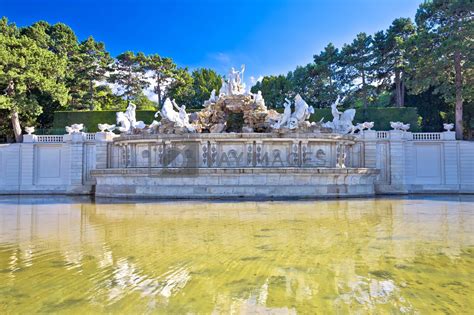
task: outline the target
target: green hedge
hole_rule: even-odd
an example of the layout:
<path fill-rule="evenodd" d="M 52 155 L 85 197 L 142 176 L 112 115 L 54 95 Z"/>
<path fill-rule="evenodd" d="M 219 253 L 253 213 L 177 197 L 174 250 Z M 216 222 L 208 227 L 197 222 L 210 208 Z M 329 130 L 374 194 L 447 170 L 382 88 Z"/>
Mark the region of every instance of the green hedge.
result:
<path fill-rule="evenodd" d="M 83 123 L 85 127 L 85 132 L 97 132 L 98 128 L 97 126 L 99 123 L 116 124 L 116 111 L 58 111 L 54 113 L 54 119 L 53 128 L 63 128 L 72 124 L 77 123 Z M 137 110 L 136 113 L 137 120 L 143 120 L 146 124 L 150 124 L 154 119 L 154 115 L 157 111 L 145 110 Z"/>
<path fill-rule="evenodd" d="M 391 130 L 390 123 L 392 121 L 400 121 L 411 125 L 410 131 L 420 131 L 419 116 L 415 107 L 405 107 L 401 108 L 393 107 L 386 107 L 384 108 L 370 108 L 365 110 L 361 109 L 357 109 L 354 121 L 354 125 L 357 123 L 361 123 L 367 121 L 374 121 L 374 130 Z M 324 109 L 315 109 L 315 113 L 310 118 L 311 121 L 319 121 L 323 118 L 325 122 L 333 119 L 330 108 L 326 108 Z"/>
<path fill-rule="evenodd" d="M 357 109 L 354 123 L 358 123 L 366 121 L 375 121 L 375 130 L 390 130 L 390 121 L 401 121 L 405 123 L 410 123 L 411 127 L 411 131 L 420 131 L 419 118 L 416 108 L 410 107 L 402 108 L 370 108 L 366 110 Z M 94 132 L 98 131 L 97 124 L 102 123 L 115 124 L 116 111 L 59 111 L 54 113 L 54 121 L 53 128 L 60 129 L 75 123 L 84 123 L 86 132 Z M 332 120 L 331 109 L 315 109 L 315 113 L 310 118 L 311 121 L 318 121 L 324 118 L 324 121 Z M 137 113 L 137 120 L 141 120 L 149 125 L 154 119 L 155 111 L 145 110 L 139 110 Z"/>

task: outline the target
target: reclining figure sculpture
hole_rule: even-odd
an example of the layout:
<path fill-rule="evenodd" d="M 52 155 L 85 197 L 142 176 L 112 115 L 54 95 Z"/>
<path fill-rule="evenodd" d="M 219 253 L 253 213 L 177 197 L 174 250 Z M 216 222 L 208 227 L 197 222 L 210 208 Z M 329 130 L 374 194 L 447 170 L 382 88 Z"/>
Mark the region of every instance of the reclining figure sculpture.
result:
<path fill-rule="evenodd" d="M 161 110 L 155 114 L 155 118 L 156 116 L 161 115 L 163 119 L 174 124 L 174 127 L 179 128 L 185 128 L 189 132 L 195 132 L 195 128 L 191 124 L 189 120 L 189 114 L 187 114 L 185 104 L 180 107 L 176 104 L 175 100 L 171 101 L 168 97 L 164 103 Z M 175 107 L 177 111 L 174 110 Z"/>
<path fill-rule="evenodd" d="M 142 121 L 136 121 L 136 105 L 131 102 L 129 102 L 128 106 L 125 112 L 116 112 L 116 119 L 117 125 L 121 125 L 117 129 L 123 133 L 131 133 L 136 129 L 140 130 L 146 127 L 145 123 Z"/>
<path fill-rule="evenodd" d="M 295 110 L 292 114 L 291 109 L 291 101 L 286 98 L 284 105 L 285 109 L 278 122 L 271 127 L 276 130 L 286 128 L 292 130 L 296 129 L 304 125 L 309 126 L 310 124 L 308 120 L 313 112 L 314 114 L 314 108 L 308 105 L 298 93 L 294 99 Z"/>
<path fill-rule="evenodd" d="M 352 123 L 354 119 L 356 111 L 355 109 L 348 109 L 341 113 L 337 108 L 342 99 L 338 98 L 335 103 L 331 104 L 331 112 L 333 116 L 333 121 L 329 122 L 323 124 L 324 127 L 332 129 L 335 133 L 346 134 L 354 131 L 355 127 Z"/>

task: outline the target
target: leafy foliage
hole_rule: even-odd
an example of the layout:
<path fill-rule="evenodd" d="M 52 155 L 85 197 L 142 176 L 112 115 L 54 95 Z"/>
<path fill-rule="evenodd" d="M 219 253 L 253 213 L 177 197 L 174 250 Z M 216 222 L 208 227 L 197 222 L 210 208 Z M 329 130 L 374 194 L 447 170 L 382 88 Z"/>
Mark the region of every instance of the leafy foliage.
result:
<path fill-rule="evenodd" d="M 19 33 L 15 25 L 9 24 L 5 18 L 0 21 L 0 56 L 0 90 L 5 91 L 4 95 L 0 95 L 0 109 L 5 109 L 9 110 L 17 141 L 21 141 L 21 129 L 19 121 L 19 115 L 35 118 L 42 112 L 42 108 L 39 102 L 40 95 L 48 95 L 52 101 L 56 101 L 63 106 L 67 100 L 67 89 L 63 81 L 65 74 L 67 61 L 65 57 L 38 46 L 35 41 L 28 37 Z"/>
<path fill-rule="evenodd" d="M 262 81 L 257 83 L 251 88 L 251 92 L 254 93 L 261 91 L 263 96 L 265 100 L 266 105 L 270 108 L 276 108 L 283 107 L 284 102 L 286 97 L 290 97 L 291 84 L 287 78 L 282 75 L 277 76 L 268 76 L 264 77 Z"/>
<path fill-rule="evenodd" d="M 222 77 L 215 72 L 215 71 L 211 69 L 201 68 L 202 69 L 197 69 L 192 72 L 194 96 L 191 102 L 191 107 L 196 108 L 200 108 L 206 99 L 207 101 L 211 94 L 212 90 L 215 90 L 217 95 L 222 84 Z"/>
<path fill-rule="evenodd" d="M 125 98 L 128 101 L 133 100 L 142 93 L 143 89 L 149 86 L 149 83 L 146 78 L 145 73 L 145 66 L 146 58 L 143 53 L 138 53 L 136 54 L 130 51 L 127 51 L 117 56 L 115 61 L 112 67 L 113 71 L 109 78 L 110 82 L 119 86 L 120 88 L 118 95 Z"/>
<path fill-rule="evenodd" d="M 459 139 L 463 134 L 463 126 L 472 129 L 474 124 L 474 48 L 473 0 L 427 0 L 420 5 L 414 22 L 407 18 L 396 18 L 389 27 L 374 34 L 359 33 L 353 41 L 337 49 L 331 42 L 307 65 L 298 67 L 286 75 L 266 76 L 251 88 L 251 93 L 261 91 L 268 107 L 280 109 L 286 98 L 294 97 L 297 92 L 311 105 L 323 112 L 341 96 L 345 96 L 343 107 L 359 108 L 356 119 L 374 120 L 382 119 L 383 123 L 375 128 L 388 128 L 387 120 L 400 120 L 415 125 L 416 109 L 402 110 L 404 106 L 416 107 L 421 117 L 421 129 L 428 131 L 440 130 L 443 122 L 456 122 L 456 134 Z M 179 68 L 171 58 L 127 51 L 112 59 L 103 44 L 90 37 L 81 42 L 67 25 L 60 23 L 52 25 L 44 21 L 20 28 L 3 17 L 0 22 L 0 133 L 9 136 L 12 128 L 17 141 L 21 140 L 21 125 L 34 125 L 45 128 L 53 125 L 53 112 L 66 108 L 72 110 L 125 110 L 128 101 L 133 101 L 139 109 L 157 110 L 167 96 L 191 109 L 200 108 L 213 89 L 220 90 L 221 76 L 211 69 L 196 69 L 190 73 L 187 68 Z M 150 92 L 157 95 L 158 104 L 150 100 Z M 401 111 L 391 110 L 390 106 L 398 107 Z"/>

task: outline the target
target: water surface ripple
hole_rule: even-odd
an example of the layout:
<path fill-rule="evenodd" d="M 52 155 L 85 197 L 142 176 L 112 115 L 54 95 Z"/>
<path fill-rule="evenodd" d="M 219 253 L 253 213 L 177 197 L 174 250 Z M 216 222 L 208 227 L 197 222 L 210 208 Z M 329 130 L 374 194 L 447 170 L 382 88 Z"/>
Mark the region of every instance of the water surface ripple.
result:
<path fill-rule="evenodd" d="M 474 196 L 419 197 L 277 202 L 145 202 L 102 200 L 91 201 L 87 198 L 0 196 L 0 313 L 130 313 L 227 314 L 258 313 L 263 314 L 428 313 L 469 313 L 474 307 Z"/>

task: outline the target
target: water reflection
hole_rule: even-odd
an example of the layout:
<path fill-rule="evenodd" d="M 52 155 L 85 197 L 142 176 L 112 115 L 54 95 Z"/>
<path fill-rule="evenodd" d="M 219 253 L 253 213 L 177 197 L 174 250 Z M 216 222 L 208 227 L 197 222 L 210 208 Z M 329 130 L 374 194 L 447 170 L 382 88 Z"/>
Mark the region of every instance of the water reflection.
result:
<path fill-rule="evenodd" d="M 474 247 L 474 197 L 426 197 L 336 200 L 301 202 L 154 202 L 138 203 L 130 201 L 113 203 L 109 200 L 98 200 L 94 204 L 87 199 L 22 197 L 0 197 L 0 312 L 93 312 L 251 313 L 400 312 L 439 312 L 458 313 L 472 308 Z"/>

